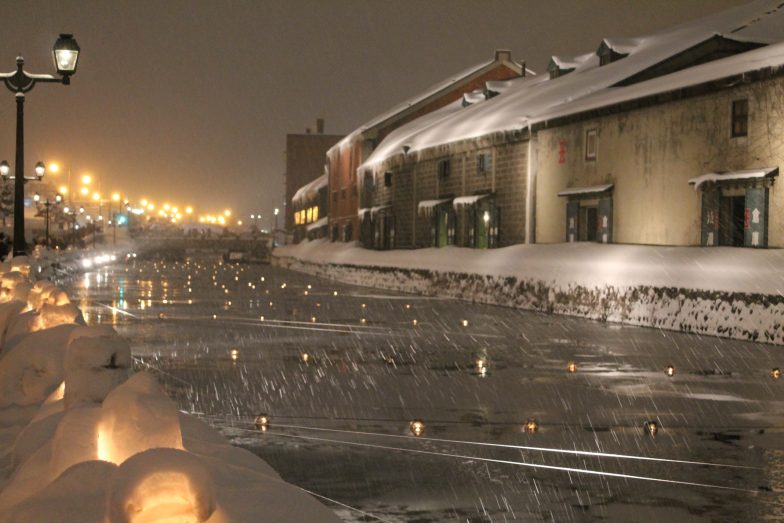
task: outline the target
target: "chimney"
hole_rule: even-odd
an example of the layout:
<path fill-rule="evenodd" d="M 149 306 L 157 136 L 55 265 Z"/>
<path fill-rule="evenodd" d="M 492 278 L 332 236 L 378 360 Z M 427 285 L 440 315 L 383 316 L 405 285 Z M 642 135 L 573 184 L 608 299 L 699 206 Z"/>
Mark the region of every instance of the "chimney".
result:
<path fill-rule="evenodd" d="M 495 61 L 503 61 L 512 62 L 511 51 L 512 50 L 499 49 L 495 51 Z"/>
<path fill-rule="evenodd" d="M 316 121 L 317 126 L 317 134 L 324 134 L 324 119 L 319 117 Z"/>

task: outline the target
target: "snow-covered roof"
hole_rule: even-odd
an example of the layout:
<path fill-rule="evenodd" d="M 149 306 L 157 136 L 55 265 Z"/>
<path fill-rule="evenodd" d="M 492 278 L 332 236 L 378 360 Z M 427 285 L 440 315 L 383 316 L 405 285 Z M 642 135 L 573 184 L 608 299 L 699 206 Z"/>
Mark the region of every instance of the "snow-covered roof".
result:
<path fill-rule="evenodd" d="M 598 56 L 593 52 L 577 56 L 551 56 L 551 62 L 561 69 L 574 69 L 582 65 L 591 61 L 597 62 L 594 65 L 598 64 Z"/>
<path fill-rule="evenodd" d="M 504 92 L 509 89 L 512 84 L 512 80 L 506 80 L 502 81 L 488 81 L 485 83 L 485 87 L 488 92 L 499 94 Z M 532 74 L 535 76 L 535 74 L 531 73 Z"/>
<path fill-rule="evenodd" d="M 485 94 L 483 90 L 476 90 L 471 92 L 463 94 L 463 105 L 467 105 L 477 103 L 485 100 Z"/>
<path fill-rule="evenodd" d="M 695 190 L 698 190 L 702 184 L 712 182 L 717 182 L 737 180 L 743 180 L 758 179 L 768 177 L 773 177 L 778 175 L 778 167 L 768 168 L 745 170 L 735 171 L 720 173 L 707 173 L 695 178 L 690 179 L 688 183 L 694 185 Z"/>
<path fill-rule="evenodd" d="M 375 165 L 390 157 L 401 153 L 401 145 L 406 144 L 412 153 L 429 148 L 497 133 L 522 130 L 537 122 L 548 120 L 560 115 L 573 114 L 585 109 L 581 106 L 583 100 L 591 102 L 587 108 L 615 103 L 619 97 L 633 98 L 643 96 L 645 92 L 664 92 L 677 88 L 671 79 L 676 78 L 683 85 L 692 85 L 715 78 L 780 63 L 780 52 L 762 48 L 683 70 L 666 76 L 624 87 L 613 87 L 618 83 L 718 35 L 739 40 L 763 43 L 781 40 L 784 33 L 784 12 L 779 0 L 758 0 L 656 34 L 634 39 L 606 39 L 614 50 L 628 52 L 627 57 L 599 67 L 598 55 L 581 55 L 582 61 L 574 60 L 575 70 L 570 74 L 551 79 L 543 75 L 513 79 L 505 92 L 488 100 L 415 120 L 391 133 L 383 140 L 362 167 Z"/>
<path fill-rule="evenodd" d="M 513 61 L 506 61 L 503 57 L 508 56 L 511 60 L 511 54 L 507 51 L 496 51 L 496 55 L 493 59 L 482 62 L 470 67 L 435 84 L 414 96 L 396 105 L 366 122 L 350 133 L 331 148 L 330 151 L 336 148 L 340 148 L 350 143 L 360 134 L 384 123 L 407 110 L 436 96 L 446 91 L 470 78 L 483 73 L 487 69 L 494 65 L 505 63 L 521 72 L 523 65 Z M 526 68 L 525 73 L 536 74 Z"/>
<path fill-rule="evenodd" d="M 374 215 L 391 207 L 390 205 L 383 205 L 379 206 L 375 206 L 370 208 L 361 208 L 358 212 L 358 216 L 361 220 L 365 215 L 369 213 L 372 219 Z"/>
<path fill-rule="evenodd" d="M 603 38 L 602 44 L 609 49 L 620 54 L 629 54 L 636 50 L 643 42 L 643 38 Z"/>
<path fill-rule="evenodd" d="M 324 217 L 312 223 L 307 225 L 306 229 L 308 232 L 321 227 L 327 226 L 328 222 L 328 217 Z"/>
<path fill-rule="evenodd" d="M 478 195 L 464 196 L 454 198 L 453 205 L 456 210 L 463 206 L 472 205 L 481 199 L 490 196 L 489 194 L 482 194 Z"/>
<path fill-rule="evenodd" d="M 297 190 L 292 198 L 292 202 L 298 202 L 306 198 L 315 197 L 320 189 L 328 185 L 328 175 L 325 173 Z"/>
<path fill-rule="evenodd" d="M 582 187 L 575 187 L 566 189 L 557 193 L 557 196 L 562 197 L 567 196 L 580 195 L 593 194 L 597 194 L 605 192 L 613 188 L 613 184 L 605 184 L 592 186 Z"/>

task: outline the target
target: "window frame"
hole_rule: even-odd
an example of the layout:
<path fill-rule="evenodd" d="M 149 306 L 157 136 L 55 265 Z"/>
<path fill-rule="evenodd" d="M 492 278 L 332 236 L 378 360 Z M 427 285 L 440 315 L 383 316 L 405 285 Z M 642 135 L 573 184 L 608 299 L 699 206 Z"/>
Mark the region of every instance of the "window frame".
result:
<path fill-rule="evenodd" d="M 731 138 L 740 138 L 748 136 L 748 127 L 750 110 L 749 109 L 749 102 L 748 98 L 737 99 L 732 100 L 730 112 L 731 113 L 730 132 Z"/>
<path fill-rule="evenodd" d="M 598 154 L 598 128 L 590 128 L 585 131 L 585 160 L 592 162 L 597 160 Z M 590 144 L 593 143 L 593 150 L 591 150 Z"/>

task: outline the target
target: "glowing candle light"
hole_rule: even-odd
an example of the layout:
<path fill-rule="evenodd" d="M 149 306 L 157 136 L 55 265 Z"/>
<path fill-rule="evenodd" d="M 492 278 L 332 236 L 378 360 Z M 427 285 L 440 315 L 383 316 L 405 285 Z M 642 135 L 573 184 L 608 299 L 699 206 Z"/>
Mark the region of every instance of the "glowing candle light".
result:
<path fill-rule="evenodd" d="M 656 421 L 648 421 L 644 423 L 644 429 L 645 433 L 650 435 L 650 436 L 654 437 L 656 436 L 659 429 L 658 430 L 658 425 Z"/>
<path fill-rule="evenodd" d="M 302 353 L 301 356 L 301 361 L 306 364 L 308 363 L 310 358 L 308 353 Z"/>
<path fill-rule="evenodd" d="M 523 430 L 528 433 L 532 433 L 537 432 L 539 427 L 538 423 L 535 419 L 531 418 L 526 421 L 526 422 L 523 427 Z"/>
<path fill-rule="evenodd" d="M 415 319 L 413 319 L 412 322 L 413 326 L 417 326 L 418 325 L 418 321 Z"/>
<path fill-rule="evenodd" d="M 265 432 L 268 430 L 270 420 L 268 415 L 263 413 L 258 415 L 255 419 L 255 425 L 260 431 Z"/>
<path fill-rule="evenodd" d="M 410 431 L 414 436 L 419 437 L 423 434 L 425 429 L 425 425 L 423 421 L 418 419 L 410 422 Z"/>
<path fill-rule="evenodd" d="M 780 379 L 781 375 L 781 370 L 778 368 L 773 368 L 770 374 L 773 379 Z"/>
<path fill-rule="evenodd" d="M 365 319 L 364 317 L 360 319 L 360 323 L 363 324 L 367 323 L 366 322 L 366 317 Z"/>
<path fill-rule="evenodd" d="M 235 361 L 238 359 L 239 355 L 239 351 L 236 349 L 232 349 L 230 352 L 230 356 L 233 361 Z"/>
<path fill-rule="evenodd" d="M 316 316 L 312 316 L 311 318 L 311 322 L 314 323 L 316 323 L 317 319 Z"/>
<path fill-rule="evenodd" d="M 665 374 L 669 377 L 673 377 L 675 374 L 675 369 L 673 365 L 668 365 L 665 369 Z"/>
<path fill-rule="evenodd" d="M 464 319 L 461 323 L 463 327 L 467 327 L 469 324 L 468 320 Z"/>
<path fill-rule="evenodd" d="M 567 365 L 567 369 L 569 373 L 575 373 L 577 370 L 577 366 L 575 362 L 569 362 Z"/>

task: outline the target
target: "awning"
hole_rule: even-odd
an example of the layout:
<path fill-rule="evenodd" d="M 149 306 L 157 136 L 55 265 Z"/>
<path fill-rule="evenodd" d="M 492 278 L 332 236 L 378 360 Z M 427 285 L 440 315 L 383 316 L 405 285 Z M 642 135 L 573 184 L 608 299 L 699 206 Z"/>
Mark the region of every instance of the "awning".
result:
<path fill-rule="evenodd" d="M 696 178 L 690 179 L 688 183 L 694 185 L 695 190 L 698 190 L 703 183 L 731 181 L 754 180 L 760 179 L 770 178 L 778 176 L 778 167 L 768 168 L 734 171 L 719 173 L 706 173 Z"/>
<path fill-rule="evenodd" d="M 358 216 L 360 220 L 363 219 L 366 213 L 370 212 L 370 208 L 362 208 L 358 210 Z"/>
<path fill-rule="evenodd" d="M 376 206 L 371 208 L 370 210 L 371 218 L 373 217 L 380 212 L 384 211 L 390 208 L 392 206 L 388 205 L 383 205 L 381 206 Z"/>
<path fill-rule="evenodd" d="M 328 220 L 328 219 L 329 218 L 325 217 L 318 220 L 317 221 L 307 225 L 306 230 L 309 232 L 315 229 L 316 229 L 327 226 Z"/>
<path fill-rule="evenodd" d="M 458 197 L 453 199 L 453 205 L 456 210 L 463 206 L 472 205 L 481 199 L 488 197 L 491 194 L 484 194 L 468 196 L 464 196 Z"/>
<path fill-rule="evenodd" d="M 425 200 L 418 202 L 418 213 L 421 215 L 430 216 L 436 206 L 444 204 L 449 202 L 450 200 L 448 197 L 443 199 Z"/>
<path fill-rule="evenodd" d="M 595 196 L 608 191 L 612 189 L 614 185 L 612 184 L 605 184 L 593 186 L 568 188 L 556 194 L 560 197 L 577 196 Z"/>

